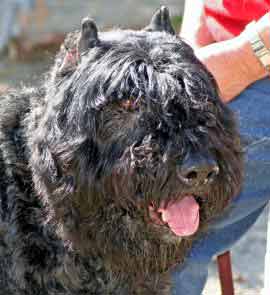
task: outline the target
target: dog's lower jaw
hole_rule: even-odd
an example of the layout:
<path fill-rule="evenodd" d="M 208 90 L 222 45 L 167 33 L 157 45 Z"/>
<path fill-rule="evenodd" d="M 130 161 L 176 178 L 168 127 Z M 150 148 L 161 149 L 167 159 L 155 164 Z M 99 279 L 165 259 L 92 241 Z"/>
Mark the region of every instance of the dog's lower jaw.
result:
<path fill-rule="evenodd" d="M 104 272 L 107 273 L 110 280 L 111 289 L 110 294 L 137 295 L 169 295 L 172 284 L 169 274 L 169 269 L 176 264 L 182 262 L 187 250 L 191 244 L 191 241 L 177 237 L 172 240 L 167 232 L 168 239 L 162 235 L 161 240 L 156 239 L 154 243 L 145 239 L 135 243 L 142 246 L 138 249 L 136 254 L 136 247 L 134 248 L 136 237 L 128 243 L 116 243 L 123 238 L 114 236 L 115 242 L 106 240 L 109 236 L 109 233 L 100 234 L 94 240 L 94 234 L 88 234 L 92 239 L 85 241 L 86 233 L 62 231 L 61 235 L 66 241 L 70 241 L 73 250 L 86 259 L 90 257 L 99 257 L 103 264 Z M 123 216 L 116 222 L 125 226 L 125 232 L 124 236 L 130 235 L 130 237 L 137 234 L 133 232 L 135 224 L 133 219 L 132 227 L 128 226 L 131 221 L 126 215 L 125 219 Z M 156 232 L 152 232 L 154 224 L 149 224 L 150 229 L 154 236 L 160 236 L 160 228 L 156 228 Z M 140 232 L 140 228 L 147 225 L 137 222 L 137 232 Z M 82 245 L 88 245 L 84 248 L 81 248 Z"/>

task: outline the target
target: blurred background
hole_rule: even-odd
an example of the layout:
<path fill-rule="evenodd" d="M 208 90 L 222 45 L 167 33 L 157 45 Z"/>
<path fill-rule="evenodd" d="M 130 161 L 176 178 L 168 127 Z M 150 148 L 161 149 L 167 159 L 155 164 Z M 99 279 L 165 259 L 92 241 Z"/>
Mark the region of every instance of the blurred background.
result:
<path fill-rule="evenodd" d="M 56 52 L 63 40 L 65 33 L 80 28 L 80 22 L 83 17 L 89 15 L 95 19 L 98 25 L 99 29 L 108 29 L 116 26 L 123 28 L 140 28 L 148 22 L 153 12 L 161 3 L 155 0 L 141 1 L 123 0 L 125 1 L 94 0 L 0 0 L 0 83 L 8 83 L 13 86 L 23 82 L 35 81 L 51 62 L 53 54 Z M 179 17 L 182 13 L 184 0 L 170 0 L 165 2 L 170 9 L 175 26 L 179 27 Z"/>
<path fill-rule="evenodd" d="M 99 28 L 107 30 L 114 27 L 141 29 L 148 23 L 154 11 L 162 4 L 168 6 L 170 10 L 174 27 L 179 33 L 184 5 L 184 0 L 169 0 L 165 1 L 151 0 L 142 1 L 126 0 L 42 0 L 0 0 L 0 93 L 11 87 L 19 87 L 23 85 L 32 85 L 42 81 L 44 72 L 48 71 L 53 62 L 54 56 L 63 40 L 66 33 L 79 28 L 82 17 L 89 15 L 95 19 Z M 264 259 L 266 240 L 266 212 L 261 217 L 246 236 L 232 249 L 233 272 L 237 295 L 259 295 L 263 284 Z M 214 258 L 209 270 L 209 278 L 206 286 L 203 295 L 216 295 L 220 294 L 219 282 L 215 259 Z"/>

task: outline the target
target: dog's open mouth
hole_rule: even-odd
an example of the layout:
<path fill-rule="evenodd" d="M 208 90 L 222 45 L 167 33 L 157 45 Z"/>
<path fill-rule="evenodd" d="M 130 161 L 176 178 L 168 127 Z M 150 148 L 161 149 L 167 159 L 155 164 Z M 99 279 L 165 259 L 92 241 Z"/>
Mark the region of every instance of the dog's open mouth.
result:
<path fill-rule="evenodd" d="M 199 227 L 200 217 L 200 207 L 194 196 L 188 195 L 183 198 L 176 200 L 171 201 L 165 205 L 163 201 L 158 209 L 152 203 L 149 207 L 149 215 L 153 223 L 160 225 L 167 225 L 174 234 L 180 237 L 190 236 L 196 233 Z"/>

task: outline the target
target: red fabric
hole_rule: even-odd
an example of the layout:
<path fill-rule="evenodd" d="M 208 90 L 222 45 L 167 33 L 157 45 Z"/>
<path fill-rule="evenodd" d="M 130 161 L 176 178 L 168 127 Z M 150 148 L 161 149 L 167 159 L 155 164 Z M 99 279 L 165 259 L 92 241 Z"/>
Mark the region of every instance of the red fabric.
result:
<path fill-rule="evenodd" d="M 209 28 L 210 32 L 218 30 L 222 28 L 226 31 L 233 36 L 237 36 L 245 27 L 249 22 L 253 20 L 257 20 L 269 11 L 270 11 L 270 0 L 204 0 L 205 6 L 204 5 L 205 12 L 206 22 Z"/>

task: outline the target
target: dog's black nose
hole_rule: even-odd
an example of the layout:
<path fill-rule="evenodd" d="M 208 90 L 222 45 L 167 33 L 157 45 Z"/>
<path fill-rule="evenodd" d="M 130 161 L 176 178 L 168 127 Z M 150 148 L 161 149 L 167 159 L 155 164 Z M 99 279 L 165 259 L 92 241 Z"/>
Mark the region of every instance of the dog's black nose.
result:
<path fill-rule="evenodd" d="M 189 154 L 184 160 L 181 165 L 177 166 L 177 174 L 179 179 L 185 183 L 192 186 L 206 185 L 214 181 L 219 172 L 219 167 L 215 160 L 209 156 L 206 156 L 198 154 Z"/>

